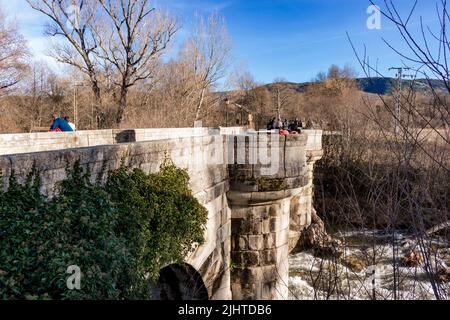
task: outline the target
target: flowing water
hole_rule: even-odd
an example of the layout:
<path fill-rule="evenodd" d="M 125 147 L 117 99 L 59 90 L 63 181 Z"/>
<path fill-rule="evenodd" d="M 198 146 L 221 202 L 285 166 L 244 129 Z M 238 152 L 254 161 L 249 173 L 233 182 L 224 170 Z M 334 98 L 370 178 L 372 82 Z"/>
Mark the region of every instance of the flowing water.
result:
<path fill-rule="evenodd" d="M 406 241 L 409 238 L 400 233 L 394 234 L 386 234 L 380 231 L 376 232 L 360 231 L 362 232 L 346 232 L 333 235 L 345 241 L 345 252 L 341 259 L 326 259 L 315 257 L 312 253 L 307 251 L 290 255 L 290 299 L 295 300 L 350 299 L 354 300 L 371 299 L 400 299 L 405 300 L 420 299 L 435 299 L 436 290 L 442 299 L 450 299 L 450 283 L 439 283 L 434 287 L 424 266 L 406 267 L 401 266 L 400 260 L 410 249 L 411 242 Z M 450 250 L 448 242 L 439 238 L 433 238 L 427 245 L 434 248 L 435 255 L 429 259 L 432 269 L 445 267 L 450 265 Z"/>

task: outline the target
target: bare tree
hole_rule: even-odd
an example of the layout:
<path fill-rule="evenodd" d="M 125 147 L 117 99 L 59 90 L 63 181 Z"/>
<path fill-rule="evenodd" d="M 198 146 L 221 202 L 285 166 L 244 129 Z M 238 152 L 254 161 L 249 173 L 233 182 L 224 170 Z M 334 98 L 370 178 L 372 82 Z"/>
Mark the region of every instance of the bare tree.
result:
<path fill-rule="evenodd" d="M 166 15 L 152 7 L 149 0 L 98 0 L 106 14 L 98 21 L 92 30 L 98 46 L 95 50 L 96 55 L 102 62 L 104 66 L 111 66 L 115 73 L 113 79 L 114 83 L 119 89 L 119 104 L 115 119 L 117 127 L 122 123 L 127 106 L 127 100 L 130 88 L 139 83 L 149 79 L 155 74 L 155 64 L 159 59 L 166 49 L 169 43 L 178 29 L 177 23 Z"/>
<path fill-rule="evenodd" d="M 287 107 L 290 103 L 292 96 L 288 86 L 287 85 L 287 81 L 284 79 L 280 78 L 276 78 L 274 81 L 273 85 L 272 85 L 274 93 L 273 98 L 275 103 L 277 116 L 277 119 L 281 119 L 281 114 L 283 109 Z"/>
<path fill-rule="evenodd" d="M 91 86 L 95 99 L 95 108 L 98 117 L 100 113 L 102 102 L 101 89 L 98 65 L 94 55 L 94 51 L 97 46 L 91 32 L 91 27 L 98 15 L 97 0 L 27 0 L 31 7 L 49 18 L 51 22 L 47 26 L 45 32 L 49 36 L 62 38 L 67 41 L 61 42 L 55 41 L 53 48 L 49 54 L 58 61 L 64 64 L 70 65 L 84 73 L 89 77 Z"/>
<path fill-rule="evenodd" d="M 27 69 L 27 63 L 28 51 L 26 42 L 22 35 L 18 31 L 17 27 L 13 24 L 7 23 L 4 15 L 0 10 L 0 96 L 6 93 L 6 91 L 16 85 L 22 80 Z"/>
<path fill-rule="evenodd" d="M 257 87 L 261 85 L 257 83 L 252 73 L 249 71 L 243 66 L 235 66 L 235 67 L 232 73 L 229 78 L 229 80 L 231 83 L 231 87 L 242 92 L 248 93 L 257 88 Z"/>
<path fill-rule="evenodd" d="M 416 37 L 412 30 L 411 19 L 417 10 L 418 0 L 415 0 L 408 15 L 402 16 L 397 6 L 391 1 L 384 0 L 384 6 L 380 11 L 387 19 L 393 23 L 399 32 L 408 48 L 410 52 L 403 52 L 398 49 L 394 45 L 383 39 L 384 42 L 396 53 L 408 63 L 418 65 L 417 71 L 428 79 L 432 76 L 442 80 L 450 94 L 450 79 L 449 66 L 450 42 L 448 36 L 448 26 L 450 18 L 448 4 L 448 0 L 440 0 L 435 4 L 436 10 L 436 17 L 439 22 L 439 26 L 437 30 L 433 30 L 424 24 L 422 17 L 420 17 L 421 35 Z M 373 1 L 368 1 L 374 5 Z"/>
<path fill-rule="evenodd" d="M 448 11 L 447 1 L 443 0 L 436 3 L 436 10 L 439 23 L 438 30 L 432 30 L 420 21 L 421 30 L 419 34 L 412 32 L 411 27 L 418 1 L 414 2 L 410 10 L 403 15 L 393 1 L 384 1 L 382 12 L 397 28 L 406 45 L 404 50 L 400 51 L 393 45 L 385 41 L 388 46 L 396 52 L 406 67 L 416 71 L 416 77 L 423 76 L 427 85 L 426 96 L 426 108 L 415 88 L 416 79 L 408 87 L 398 91 L 399 98 L 395 99 L 389 96 L 378 94 L 375 109 L 370 100 L 364 99 L 366 107 L 360 114 L 372 127 L 352 133 L 355 138 L 349 146 L 354 150 L 358 144 L 363 147 L 359 156 L 348 152 L 348 147 L 341 146 L 339 151 L 335 146 L 343 144 L 339 141 L 333 141 L 337 156 L 337 171 L 342 173 L 336 184 L 343 194 L 337 207 L 344 212 L 351 212 L 366 219 L 368 225 L 375 228 L 381 224 L 385 226 L 386 233 L 391 235 L 392 265 L 393 273 L 391 289 L 393 299 L 402 298 L 403 283 L 401 266 L 410 263 L 414 264 L 425 273 L 427 280 L 435 299 L 448 299 L 448 288 L 440 276 L 448 277 L 449 271 L 442 259 L 442 253 L 431 245 L 436 238 L 432 238 L 428 231 L 448 228 L 449 213 L 448 209 L 449 153 L 448 123 L 449 119 L 448 97 L 439 93 L 435 86 L 435 78 L 439 79 L 445 93 L 449 92 L 448 60 L 449 42 L 447 37 Z M 383 77 L 378 68 L 372 66 L 366 53 L 359 55 L 352 44 L 365 75 L 369 78 L 372 71 L 379 77 Z M 394 239 L 401 229 L 410 239 L 403 244 Z M 386 120 L 385 113 L 400 126 L 401 131 L 394 134 L 392 122 Z M 395 104 L 401 104 L 402 116 L 395 112 Z M 338 140 L 349 139 L 345 135 L 341 135 Z M 409 251 L 401 253 L 403 247 Z M 444 239 L 449 235 L 442 232 Z M 380 216 L 386 221 L 381 223 Z M 419 280 L 416 274 L 414 281 Z M 402 259 L 400 254 L 406 254 Z"/>
<path fill-rule="evenodd" d="M 44 62 L 33 62 L 31 69 L 31 74 L 27 84 L 26 95 L 30 98 L 29 105 L 32 106 L 26 116 L 30 122 L 30 131 L 33 131 L 34 127 L 43 127 L 43 121 L 47 116 L 47 122 L 50 118 L 51 111 L 45 109 L 45 100 L 50 94 L 50 88 L 49 79 L 52 75 L 50 70 Z M 44 114 L 46 110 L 48 114 Z"/>
<path fill-rule="evenodd" d="M 250 113 L 255 123 L 255 128 L 259 128 L 262 123 L 265 126 L 266 109 L 265 111 L 266 102 L 270 100 L 269 98 L 265 99 L 262 95 L 268 91 L 256 82 L 252 74 L 242 66 L 236 66 L 236 67 L 231 76 L 231 84 L 235 89 L 228 94 L 228 98 L 229 100 L 226 109 L 226 123 L 228 124 L 229 113 L 228 105 L 233 105 L 237 108 L 237 112 L 241 113 L 240 118 L 242 119 Z"/>
<path fill-rule="evenodd" d="M 180 57 L 179 59 L 170 61 L 163 66 L 158 78 L 157 88 L 159 93 L 157 99 L 163 104 L 159 105 L 164 107 L 165 117 L 173 126 L 190 126 L 192 123 L 192 115 L 195 111 L 196 99 L 196 88 L 195 77 L 190 66 L 190 62 L 187 60 Z"/>
<path fill-rule="evenodd" d="M 189 62 L 194 78 L 197 100 L 196 105 L 195 122 L 200 119 L 201 114 L 207 92 L 213 88 L 225 75 L 227 65 L 231 50 L 231 42 L 226 29 L 224 18 L 213 12 L 205 22 L 203 17 L 198 16 L 196 25 L 183 50 L 182 58 Z"/>

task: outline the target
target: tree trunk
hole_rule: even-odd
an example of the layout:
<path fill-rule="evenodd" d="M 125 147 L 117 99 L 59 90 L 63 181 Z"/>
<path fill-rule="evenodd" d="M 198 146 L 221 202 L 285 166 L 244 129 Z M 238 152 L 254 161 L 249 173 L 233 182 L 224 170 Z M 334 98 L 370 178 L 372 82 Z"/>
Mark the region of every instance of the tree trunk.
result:
<path fill-rule="evenodd" d="M 94 103 L 95 121 L 93 121 L 95 125 L 94 129 L 102 129 L 105 124 L 102 120 L 101 107 L 102 105 L 101 90 L 98 84 L 98 82 L 94 74 L 90 75 L 92 91 L 94 96 Z"/>
<path fill-rule="evenodd" d="M 281 94 L 279 90 L 277 90 L 277 118 L 278 116 L 277 120 L 281 119 Z"/>
<path fill-rule="evenodd" d="M 195 123 L 199 120 L 200 114 L 204 100 L 205 94 L 205 88 L 202 88 L 199 101 L 198 103 L 196 115 L 194 123 L 194 125 L 195 127 Z"/>
<path fill-rule="evenodd" d="M 125 111 L 127 104 L 128 89 L 126 86 L 122 86 L 120 96 L 119 106 L 116 118 L 116 127 L 119 128 L 123 120 Z"/>

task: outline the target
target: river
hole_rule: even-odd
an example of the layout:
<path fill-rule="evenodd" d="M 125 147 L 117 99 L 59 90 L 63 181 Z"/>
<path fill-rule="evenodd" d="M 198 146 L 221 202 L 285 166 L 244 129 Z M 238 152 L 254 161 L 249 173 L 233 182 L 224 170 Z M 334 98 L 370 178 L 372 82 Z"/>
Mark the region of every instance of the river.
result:
<path fill-rule="evenodd" d="M 345 242 L 345 253 L 340 259 L 327 259 L 314 257 L 313 252 L 306 251 L 294 253 L 290 257 L 290 275 L 289 288 L 291 300 L 322 300 L 326 299 L 335 300 L 363 300 L 375 298 L 381 300 L 431 300 L 436 299 L 434 292 L 439 292 L 440 299 L 450 299 L 450 284 L 440 282 L 434 289 L 429 277 L 423 265 L 409 267 L 401 266 L 401 259 L 410 249 L 411 242 L 406 241 L 410 238 L 401 233 L 387 234 L 381 231 L 372 232 L 366 231 L 351 231 L 347 232 L 339 232 L 333 235 Z M 450 252 L 449 243 L 443 239 L 435 237 L 428 242 L 435 254 L 430 260 L 432 269 L 436 264 L 440 267 L 450 266 Z M 395 268 L 392 261 L 396 261 Z"/>

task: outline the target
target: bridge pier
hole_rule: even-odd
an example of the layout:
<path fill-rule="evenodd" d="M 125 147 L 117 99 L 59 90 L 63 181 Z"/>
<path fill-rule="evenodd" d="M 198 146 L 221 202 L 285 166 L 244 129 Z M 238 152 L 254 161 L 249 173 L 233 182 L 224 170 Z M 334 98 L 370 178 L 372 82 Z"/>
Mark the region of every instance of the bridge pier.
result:
<path fill-rule="evenodd" d="M 232 210 L 232 248 L 231 257 L 232 261 L 231 280 L 231 286 L 234 300 L 280 300 L 288 298 L 289 265 L 288 260 L 289 248 L 288 244 L 289 236 L 290 198 L 285 198 L 285 193 L 282 191 L 278 193 L 264 192 L 257 194 L 232 192 L 228 194 Z"/>
<path fill-rule="evenodd" d="M 264 166 L 260 164 L 235 164 L 229 166 L 230 182 L 230 190 L 227 194 L 229 205 L 231 209 L 231 222 L 232 226 L 231 237 L 231 289 L 234 300 L 279 300 L 288 299 L 289 293 L 289 253 L 296 245 L 303 230 L 310 225 L 311 221 L 313 174 L 314 163 L 321 157 L 321 148 L 315 153 L 314 148 L 316 141 L 307 134 L 294 136 L 280 137 L 278 142 L 271 141 L 266 149 L 271 151 L 271 158 L 278 160 L 277 170 L 271 175 L 267 175 Z M 249 158 L 255 152 L 252 145 L 245 145 L 245 158 Z M 235 143 L 235 152 L 239 153 L 243 148 L 242 141 Z M 258 144 L 259 149 L 264 147 Z M 278 153 L 275 157 L 273 152 Z"/>

